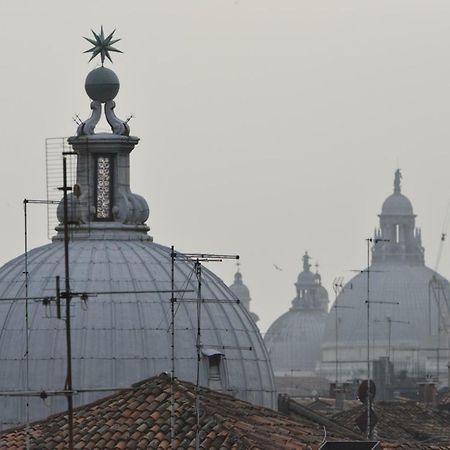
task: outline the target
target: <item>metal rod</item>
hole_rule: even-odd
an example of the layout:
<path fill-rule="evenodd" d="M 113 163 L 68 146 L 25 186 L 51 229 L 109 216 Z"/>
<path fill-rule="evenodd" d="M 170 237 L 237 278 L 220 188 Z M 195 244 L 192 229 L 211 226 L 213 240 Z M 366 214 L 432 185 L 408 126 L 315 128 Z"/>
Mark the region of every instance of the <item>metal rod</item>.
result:
<path fill-rule="evenodd" d="M 227 255 L 219 254 L 197 253 L 180 253 L 175 256 L 181 258 L 185 257 L 183 258 L 194 259 L 196 263 L 198 259 L 198 263 L 199 262 L 204 259 L 239 259 L 239 255 Z"/>
<path fill-rule="evenodd" d="M 372 401 L 371 394 L 371 377 L 370 344 L 370 303 L 394 304 L 398 304 L 398 302 L 374 301 L 370 301 L 370 274 L 371 270 L 370 263 L 370 246 L 372 242 L 376 244 L 379 242 L 388 242 L 388 240 L 379 238 L 366 238 L 367 248 L 367 298 L 366 302 L 367 306 L 367 372 L 368 376 L 367 395 L 367 430 L 366 436 L 369 441 L 372 435 L 371 428 L 371 405 Z"/>
<path fill-rule="evenodd" d="M 367 239 L 367 371 L 368 375 L 367 396 L 367 439 L 369 440 L 371 437 L 371 425 L 370 421 L 371 417 L 371 388 L 370 384 L 371 380 L 370 365 L 370 247 L 371 239 Z"/>
<path fill-rule="evenodd" d="M 78 296 L 86 296 L 95 297 L 101 295 L 109 295 L 132 294 L 161 293 L 171 293 L 171 290 L 143 290 L 141 291 L 132 290 L 128 291 L 110 291 L 88 292 L 71 292 L 71 297 Z M 46 297 L 41 296 L 37 297 L 0 297 L 0 301 L 17 301 L 36 300 L 40 301 L 46 299 L 51 301 L 56 300 L 56 296 L 50 296 Z M 182 292 L 194 292 L 194 290 L 182 290 L 174 290 L 175 293 Z M 225 301 L 227 300 L 213 299 L 203 299 L 206 301 Z M 61 293 L 61 298 L 64 298 L 65 293 Z M 198 301 L 195 299 L 189 299 L 192 301 Z M 230 300 L 229 302 L 234 302 L 234 300 Z"/>
<path fill-rule="evenodd" d="M 339 335 L 338 332 L 339 325 L 338 310 L 338 297 L 339 291 L 342 286 L 342 279 L 336 278 L 333 284 L 333 289 L 335 293 L 335 301 L 334 305 L 335 311 L 335 358 L 336 362 L 335 371 L 335 388 L 338 388 L 339 376 L 338 369 L 339 371 L 338 344 Z"/>
<path fill-rule="evenodd" d="M 61 306 L 60 287 L 60 277 L 58 276 L 56 276 L 56 299 L 57 317 L 59 319 L 61 319 Z"/>
<path fill-rule="evenodd" d="M 70 288 L 69 248 L 68 210 L 68 202 L 67 193 L 69 189 L 67 186 L 67 162 L 66 157 L 63 157 L 63 185 L 64 229 L 64 252 L 65 274 L 65 288 L 66 310 L 66 334 L 67 356 L 67 367 L 66 388 L 68 392 L 66 396 L 68 405 L 68 442 L 69 450 L 74 450 L 73 433 L 73 401 L 72 392 L 73 388 L 72 383 L 72 360 L 71 337 L 70 306 L 71 299 Z"/>
<path fill-rule="evenodd" d="M 175 410 L 174 392 L 175 372 L 175 291 L 174 272 L 175 254 L 174 247 L 172 244 L 171 249 L 171 360 L 172 364 L 171 371 L 171 388 L 170 392 L 171 396 L 170 400 L 171 402 L 170 433 L 171 435 L 171 449 L 174 450 L 175 446 Z"/>
<path fill-rule="evenodd" d="M 195 270 L 197 278 L 198 284 L 198 288 L 197 295 L 198 299 L 197 308 L 197 340 L 196 344 L 197 350 L 197 363 L 196 386 L 196 440 L 195 438 L 196 446 L 196 450 L 200 450 L 200 373 L 201 351 L 201 311 L 202 273 L 202 265 L 198 259 L 195 264 Z"/>
<path fill-rule="evenodd" d="M 24 206 L 24 265 L 25 287 L 25 326 L 26 330 L 25 343 L 26 377 L 26 390 L 30 391 L 29 380 L 29 312 L 28 308 L 29 304 L 28 297 L 29 292 L 28 285 L 29 278 L 28 267 L 28 227 L 27 208 L 28 200 L 25 198 L 23 202 Z M 26 398 L 26 425 L 25 429 L 26 433 L 26 449 L 30 450 L 30 400 L 28 396 Z"/>
<path fill-rule="evenodd" d="M 50 390 L 32 391 L 34 390 L 26 391 L 0 391 L 0 397 L 24 397 L 22 396 L 39 397 L 43 399 L 49 396 L 58 396 L 62 395 L 66 396 L 69 394 L 76 395 L 81 393 L 100 392 L 132 391 L 140 389 L 141 388 L 136 388 L 108 387 L 103 388 L 90 388 L 71 390 L 73 391 L 65 390 Z"/>

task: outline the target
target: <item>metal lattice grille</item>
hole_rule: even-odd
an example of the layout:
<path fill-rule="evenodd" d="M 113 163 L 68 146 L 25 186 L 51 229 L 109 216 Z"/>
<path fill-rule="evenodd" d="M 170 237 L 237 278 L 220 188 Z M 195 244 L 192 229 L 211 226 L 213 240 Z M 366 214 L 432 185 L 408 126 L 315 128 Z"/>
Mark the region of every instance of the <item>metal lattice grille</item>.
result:
<path fill-rule="evenodd" d="M 111 168 L 112 162 L 110 156 L 97 156 L 96 167 L 96 218 L 100 220 L 108 220 L 111 216 Z"/>
<path fill-rule="evenodd" d="M 45 142 L 46 152 L 46 165 L 47 201 L 59 201 L 62 197 L 61 191 L 57 189 L 63 185 L 62 163 L 63 157 L 63 152 L 71 152 L 72 148 L 67 141 L 67 137 L 58 137 L 54 138 L 46 138 Z M 55 233 L 55 228 L 58 224 L 58 220 L 56 214 L 57 204 L 51 203 L 47 203 L 47 231 L 49 240 Z M 71 186 L 75 183 L 77 162 L 76 156 L 68 159 L 68 185 Z"/>

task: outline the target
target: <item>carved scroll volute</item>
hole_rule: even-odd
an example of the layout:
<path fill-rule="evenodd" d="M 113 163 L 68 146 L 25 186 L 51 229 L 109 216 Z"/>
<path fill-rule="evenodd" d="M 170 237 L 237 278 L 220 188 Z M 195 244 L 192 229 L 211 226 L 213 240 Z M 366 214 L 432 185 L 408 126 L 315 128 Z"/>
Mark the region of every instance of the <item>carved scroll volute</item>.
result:
<path fill-rule="evenodd" d="M 91 102 L 91 107 L 92 113 L 90 118 L 83 122 L 78 126 L 77 133 L 78 136 L 87 135 L 91 135 L 95 133 L 95 128 L 99 121 L 101 116 L 101 103 L 98 101 Z"/>
<path fill-rule="evenodd" d="M 130 128 L 128 124 L 117 117 L 114 112 L 114 109 L 116 105 L 113 100 L 110 100 L 105 103 L 105 112 L 106 118 L 114 134 L 119 135 L 123 135 L 128 136 L 130 132 Z"/>

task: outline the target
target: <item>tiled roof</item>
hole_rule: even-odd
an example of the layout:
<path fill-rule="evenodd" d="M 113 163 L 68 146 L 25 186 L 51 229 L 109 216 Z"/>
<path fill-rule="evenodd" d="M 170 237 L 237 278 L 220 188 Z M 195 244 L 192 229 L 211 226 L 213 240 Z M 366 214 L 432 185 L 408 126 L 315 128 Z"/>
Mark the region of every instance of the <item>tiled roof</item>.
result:
<path fill-rule="evenodd" d="M 80 450 L 109 449 L 113 450 L 134 449 L 150 449 L 155 448 L 166 449 L 170 447 L 170 379 L 166 374 L 137 383 L 132 390 L 122 391 L 99 401 L 74 410 L 74 431 L 75 449 Z M 324 432 L 322 426 L 306 419 L 301 421 L 294 420 L 272 410 L 255 406 L 227 395 L 205 389 L 201 390 L 201 448 L 214 450 L 239 449 L 296 449 L 301 450 L 316 449 L 323 438 Z M 175 429 L 176 443 L 180 449 L 190 449 L 195 447 L 195 386 L 189 383 L 176 380 L 174 387 L 175 393 Z M 58 414 L 31 425 L 31 450 L 58 450 L 67 448 L 68 428 L 66 414 Z M 0 450 L 25 450 L 25 431 L 24 427 L 3 432 L 0 436 Z"/>
<path fill-rule="evenodd" d="M 355 434 L 345 428 L 348 422 L 352 428 L 352 423 L 361 408 L 356 408 L 336 415 L 337 423 L 333 426 L 328 419 L 317 420 L 318 414 L 314 412 L 298 414 L 294 419 L 269 409 L 252 405 L 228 395 L 206 389 L 201 389 L 201 417 L 200 448 L 212 450 L 242 450 L 246 449 L 261 450 L 317 450 L 323 440 L 325 427 L 328 439 L 341 440 L 354 440 Z M 133 389 L 120 392 L 98 401 L 74 410 L 74 437 L 76 450 L 125 450 L 170 449 L 170 378 L 165 374 L 133 385 Z M 391 410 L 386 406 L 384 414 L 376 407 L 381 424 L 390 421 L 392 431 L 381 446 L 385 450 L 450 450 L 450 431 L 445 431 L 449 414 L 436 413 L 439 418 L 432 418 L 433 414 L 420 405 L 393 405 Z M 195 449 L 195 386 L 190 383 L 176 380 L 174 386 L 175 410 L 175 445 L 177 449 Z M 30 425 L 30 450 L 67 450 L 68 427 L 66 414 L 58 414 Z M 26 450 L 25 428 L 21 427 L 0 433 L 0 450 Z M 424 439 L 427 434 L 446 436 L 440 442 L 429 440 L 426 444 L 416 439 L 419 432 Z M 401 417 L 399 408 L 403 408 Z"/>
<path fill-rule="evenodd" d="M 401 441 L 408 442 L 414 448 L 450 449 L 450 412 L 435 410 L 430 407 L 419 403 L 409 402 L 391 401 L 393 402 L 378 402 L 374 404 L 374 409 L 378 419 L 375 431 L 379 439 L 386 441 Z M 356 418 L 363 412 L 364 408 L 361 404 L 360 406 L 338 413 L 332 416 L 335 421 L 348 428 L 359 431 L 355 423 Z M 399 447 L 398 444 L 393 444 L 383 443 L 384 449 L 399 448 L 410 448 L 408 447 Z"/>

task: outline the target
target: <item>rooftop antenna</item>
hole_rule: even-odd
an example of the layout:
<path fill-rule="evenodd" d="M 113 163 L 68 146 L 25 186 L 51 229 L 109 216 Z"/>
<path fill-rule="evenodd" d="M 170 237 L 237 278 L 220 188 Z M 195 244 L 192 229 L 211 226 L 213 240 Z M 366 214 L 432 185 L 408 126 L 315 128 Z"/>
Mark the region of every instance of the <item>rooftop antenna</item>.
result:
<path fill-rule="evenodd" d="M 101 392 L 123 390 L 130 390 L 130 388 L 119 388 L 115 387 L 109 388 L 81 389 L 74 390 L 72 386 L 70 324 L 70 301 L 73 297 L 78 296 L 84 300 L 91 296 L 131 293 L 137 294 L 142 293 L 172 293 L 172 298 L 176 292 L 193 292 L 193 290 L 178 290 L 174 289 L 168 290 L 124 291 L 82 292 L 76 292 L 70 291 L 70 284 L 66 283 L 66 291 L 61 293 L 60 289 L 59 276 L 56 276 L 56 295 L 44 298 L 40 297 L 33 297 L 29 296 L 28 286 L 29 282 L 28 257 L 28 204 L 47 204 L 50 200 L 34 200 L 26 199 L 23 201 L 24 207 L 24 223 L 25 227 L 24 236 L 24 263 L 25 285 L 25 297 L 0 298 L 0 301 L 25 301 L 25 307 L 26 339 L 25 345 L 26 375 L 26 387 L 25 391 L 10 391 L 0 392 L 0 396 L 19 397 L 26 397 L 26 415 L 25 438 L 27 450 L 30 448 L 29 405 L 29 401 L 30 397 L 38 397 L 45 399 L 49 396 L 62 395 L 66 396 L 68 400 L 69 434 L 69 449 L 73 448 L 73 402 L 69 402 L 74 394 L 85 392 Z M 37 301 L 42 302 L 45 306 L 55 301 L 57 309 L 57 318 L 61 319 L 61 313 L 60 302 L 61 298 L 66 298 L 66 315 L 65 319 L 66 327 L 67 361 L 67 374 L 65 388 L 62 390 L 45 391 L 47 390 L 34 391 L 30 390 L 29 381 L 29 321 L 28 306 L 30 301 Z M 66 165 L 63 163 L 64 175 L 64 185 L 61 189 L 65 194 L 72 189 L 67 186 L 67 178 Z M 68 258 L 68 253 L 65 247 L 65 263 L 66 281 L 68 278 L 69 271 Z M 68 236 L 67 229 L 64 236 Z M 55 201 L 50 201 L 53 203 L 60 203 Z M 68 222 L 64 220 L 64 226 Z M 64 244 L 67 245 L 68 241 L 67 239 Z M 65 163 L 66 157 L 62 162 Z"/>
<path fill-rule="evenodd" d="M 70 284 L 69 248 L 68 206 L 68 200 L 67 193 L 73 189 L 67 186 L 67 159 L 65 155 L 63 158 L 63 185 L 62 189 L 63 193 L 64 227 L 64 260 L 65 282 L 65 291 L 61 297 L 65 298 L 65 314 L 67 357 L 67 371 L 65 388 L 68 392 L 67 396 L 68 412 L 68 441 L 69 450 L 74 450 L 73 431 L 73 401 L 72 392 L 73 388 L 72 383 L 72 358 L 71 335 L 70 306 L 71 299 Z"/>
<path fill-rule="evenodd" d="M 366 302 L 367 308 L 367 377 L 368 389 L 370 390 L 371 383 L 370 350 L 370 303 L 384 303 L 397 304 L 399 303 L 390 302 L 370 301 L 370 274 L 371 270 L 370 265 L 370 249 L 372 243 L 376 244 L 379 242 L 388 242 L 389 240 L 378 238 L 366 238 L 367 248 L 367 267 L 366 271 L 367 275 L 367 298 Z M 367 395 L 367 434 L 366 436 L 368 440 L 371 439 L 372 432 L 371 429 L 371 406 L 372 400 L 371 395 Z"/>
<path fill-rule="evenodd" d="M 196 444 L 196 450 L 200 450 L 200 405 L 201 401 L 200 388 L 200 367 L 202 354 L 201 351 L 202 347 L 201 332 L 201 320 L 202 304 L 204 300 L 202 297 L 202 262 L 221 262 L 225 259 L 230 259 L 239 260 L 239 255 L 210 254 L 204 253 L 184 253 L 179 256 L 192 261 L 194 261 L 194 270 L 197 280 L 197 335 L 196 342 L 197 358 L 196 381 L 196 400 L 195 404 L 196 412 L 196 436 L 195 440 Z"/>
<path fill-rule="evenodd" d="M 202 355 L 201 326 L 201 315 L 202 303 L 207 302 L 219 303 L 223 301 L 219 299 L 205 299 L 202 295 L 202 262 L 221 262 L 225 259 L 230 259 L 239 260 L 239 255 L 232 255 L 201 253 L 177 253 L 172 245 L 171 250 L 171 286 L 173 291 L 175 284 L 174 277 L 175 261 L 177 259 L 194 262 L 192 273 L 195 274 L 197 281 L 197 295 L 195 299 L 179 299 L 185 301 L 195 301 L 197 310 L 197 323 L 196 346 L 197 357 L 196 374 L 196 396 L 195 400 L 196 422 L 196 450 L 200 450 L 200 367 Z M 176 311 L 174 305 L 177 300 L 172 292 L 171 303 L 171 358 L 172 362 L 171 373 L 171 420 L 171 448 L 175 448 L 175 436 L 174 432 L 175 426 L 175 418 L 174 391 L 175 369 L 175 319 Z M 246 346 L 245 350 L 253 350 Z M 222 345 L 222 349 L 229 348 Z M 225 302 L 230 302 L 230 300 L 225 300 Z M 239 299 L 235 302 L 240 303 Z"/>
<path fill-rule="evenodd" d="M 25 350 L 26 372 L 26 390 L 29 391 L 29 317 L 29 283 L 28 260 L 28 204 L 55 204 L 60 202 L 49 200 L 39 200 L 23 199 L 24 217 L 24 265 L 25 287 L 25 332 L 26 336 L 25 341 Z M 29 431 L 30 419 L 29 410 L 30 406 L 28 396 L 26 399 L 26 446 L 27 450 L 30 448 Z"/>
<path fill-rule="evenodd" d="M 335 387 L 337 390 L 339 379 L 339 374 L 338 351 L 338 341 L 339 337 L 338 330 L 339 326 L 338 309 L 339 305 L 338 304 L 338 297 L 340 293 L 343 289 L 343 276 L 334 279 L 333 284 L 333 290 L 335 294 L 335 301 L 333 307 L 335 310 L 335 358 L 336 362 L 335 371 Z"/>
<path fill-rule="evenodd" d="M 435 273 L 434 273 L 428 284 L 428 321 L 429 335 L 431 336 L 433 332 L 432 327 L 432 313 L 431 304 L 433 299 L 436 306 L 437 320 L 437 333 L 438 347 L 441 347 L 441 340 L 442 332 L 448 335 L 450 332 L 449 324 L 450 312 L 450 300 L 447 295 L 448 284 Z M 437 358 L 437 363 L 438 381 L 440 374 L 440 355 L 438 351 Z"/>

